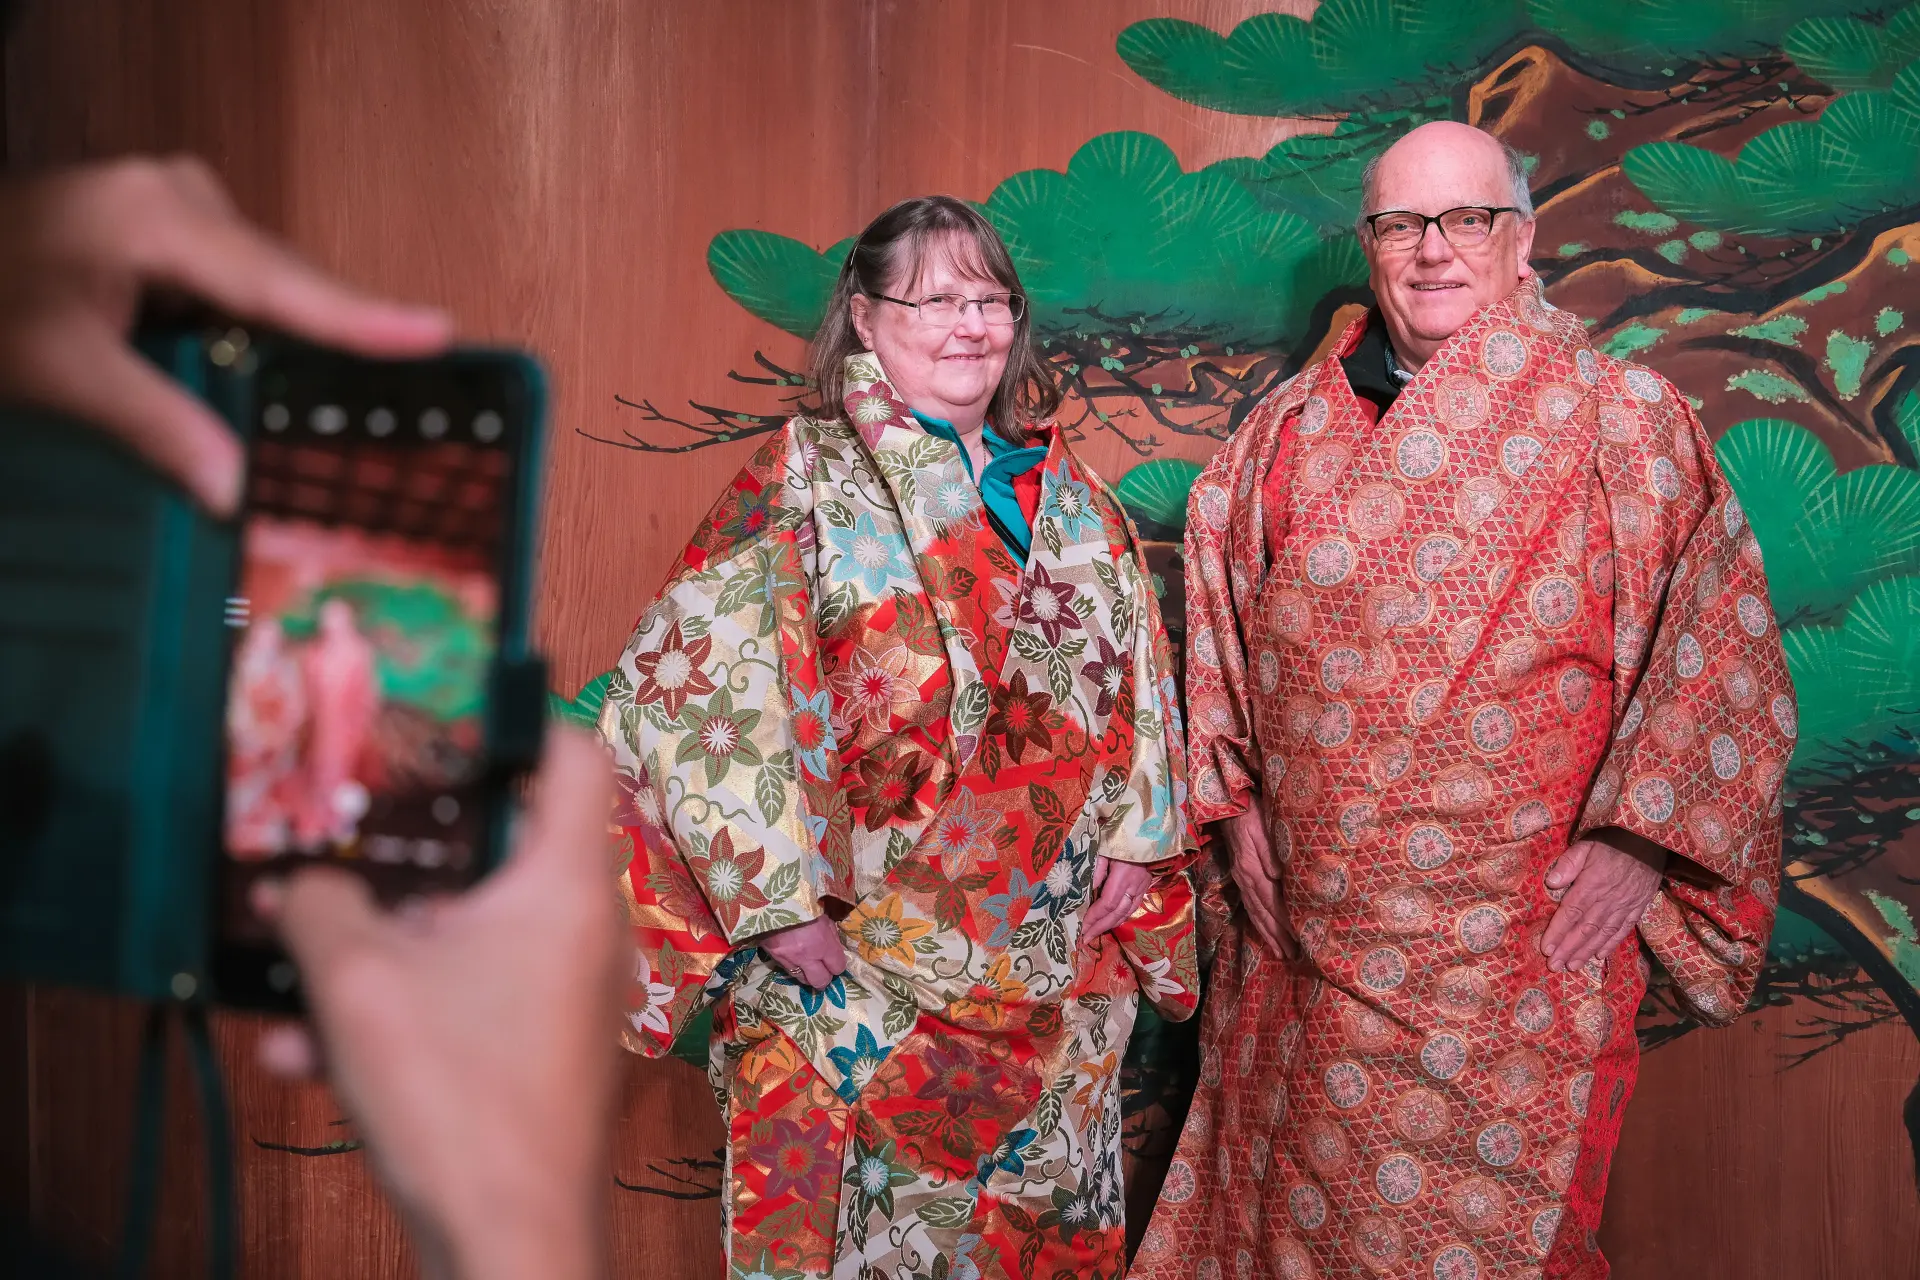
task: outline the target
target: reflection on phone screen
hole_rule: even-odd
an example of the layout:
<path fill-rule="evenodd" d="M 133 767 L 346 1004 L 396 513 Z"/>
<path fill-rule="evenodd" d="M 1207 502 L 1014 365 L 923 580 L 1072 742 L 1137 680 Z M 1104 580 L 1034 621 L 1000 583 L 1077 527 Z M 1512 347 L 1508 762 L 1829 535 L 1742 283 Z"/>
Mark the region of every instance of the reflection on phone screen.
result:
<path fill-rule="evenodd" d="M 320 406 L 295 423 L 269 405 L 252 452 L 239 588 L 228 621 L 242 630 L 233 656 L 228 700 L 223 931 L 230 941 L 264 940 L 268 934 L 247 905 L 246 892 L 256 878 L 322 860 L 365 874 L 383 898 L 462 887 L 471 880 L 487 817 L 481 795 L 485 699 L 499 625 L 498 569 L 508 467 L 497 415 L 481 413 L 459 423 L 437 408 L 404 423 L 378 407 L 349 424 L 345 408 Z"/>

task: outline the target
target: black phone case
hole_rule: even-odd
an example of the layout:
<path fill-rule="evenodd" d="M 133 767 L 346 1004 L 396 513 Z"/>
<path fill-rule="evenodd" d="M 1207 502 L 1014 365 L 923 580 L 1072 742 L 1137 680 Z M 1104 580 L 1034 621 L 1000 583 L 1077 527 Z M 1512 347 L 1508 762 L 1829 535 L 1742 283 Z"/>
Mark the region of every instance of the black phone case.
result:
<path fill-rule="evenodd" d="M 223 719 L 231 636 L 224 619 L 238 560 L 238 525 L 208 519 L 173 485 L 107 436 L 50 415 L 17 410 L 0 416 L 0 973 L 18 979 L 90 986 L 142 998 L 243 998 L 244 1003 L 289 1004 L 208 989 L 215 948 L 210 915 L 223 818 Z M 531 395 L 512 497 L 520 514 L 502 598 L 499 643 L 487 718 L 488 760 L 501 781 L 535 761 L 543 723 L 544 669 L 528 650 L 526 633 L 545 408 L 544 378 L 534 360 L 518 352 L 464 350 L 444 360 L 513 362 Z M 252 418 L 252 380 L 246 364 L 215 365 L 201 332 L 144 335 L 141 350 L 246 435 Z M 486 852 L 498 858 L 505 832 L 496 828 Z"/>

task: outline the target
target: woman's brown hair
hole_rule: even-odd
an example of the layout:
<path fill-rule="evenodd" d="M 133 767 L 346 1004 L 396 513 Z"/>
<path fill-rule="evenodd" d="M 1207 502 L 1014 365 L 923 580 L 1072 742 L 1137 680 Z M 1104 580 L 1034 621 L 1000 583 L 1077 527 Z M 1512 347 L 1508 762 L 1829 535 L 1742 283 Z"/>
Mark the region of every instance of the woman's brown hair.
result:
<path fill-rule="evenodd" d="M 1011 255 L 998 233 L 976 209 L 955 197 L 936 195 L 906 199 L 887 209 L 868 225 L 847 255 L 810 353 L 811 370 L 821 401 L 817 416 L 844 421 L 844 361 L 865 348 L 853 324 L 850 303 L 855 294 L 876 295 L 894 293 L 916 280 L 931 253 L 949 253 L 955 270 L 993 281 L 1012 292 L 1024 294 Z M 1020 444 L 1029 437 L 1028 425 L 1056 413 L 1062 397 L 1048 369 L 1032 345 L 1030 304 L 1018 321 L 1001 380 L 987 411 L 987 419 L 1003 437 Z"/>

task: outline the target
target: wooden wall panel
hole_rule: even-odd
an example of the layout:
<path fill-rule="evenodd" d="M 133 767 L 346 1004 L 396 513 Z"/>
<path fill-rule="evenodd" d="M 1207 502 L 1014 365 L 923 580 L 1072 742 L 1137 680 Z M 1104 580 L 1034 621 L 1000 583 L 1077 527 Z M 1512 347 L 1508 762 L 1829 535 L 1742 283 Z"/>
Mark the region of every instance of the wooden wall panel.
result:
<path fill-rule="evenodd" d="M 1618 1280 L 1755 1280 L 1920 1277 L 1920 1211 L 1911 1149 L 1897 1129 L 1902 1104 L 1920 1071 L 1920 1045 L 1907 1025 L 1896 1020 L 1866 1029 L 1800 1066 L 1787 1068 L 1785 1058 L 1803 1047 L 1807 1010 L 1771 1008 L 1720 1031 L 1696 1032 L 1644 1056 L 1609 1186 L 1601 1238 Z"/>

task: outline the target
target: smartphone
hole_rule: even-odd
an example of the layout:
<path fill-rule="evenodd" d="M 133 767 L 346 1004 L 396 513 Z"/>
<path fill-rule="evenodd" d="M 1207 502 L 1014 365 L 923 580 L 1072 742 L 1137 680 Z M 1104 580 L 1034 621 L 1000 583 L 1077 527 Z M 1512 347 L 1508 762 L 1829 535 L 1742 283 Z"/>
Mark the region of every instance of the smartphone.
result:
<path fill-rule="evenodd" d="M 232 589 L 224 610 L 229 639 L 222 740 L 224 792 L 211 908 L 213 996 L 222 1003 L 283 1011 L 300 1007 L 299 975 L 250 902 L 256 884 L 307 866 L 328 865 L 358 874 L 385 904 L 464 890 L 504 856 L 514 774 L 532 762 L 544 713 L 544 682 L 525 650 L 544 392 L 538 366 L 518 353 L 469 349 L 426 360 L 378 361 L 234 330 L 210 346 L 210 357 L 240 371 L 248 392 L 235 401 L 248 443 L 248 471 Z"/>

